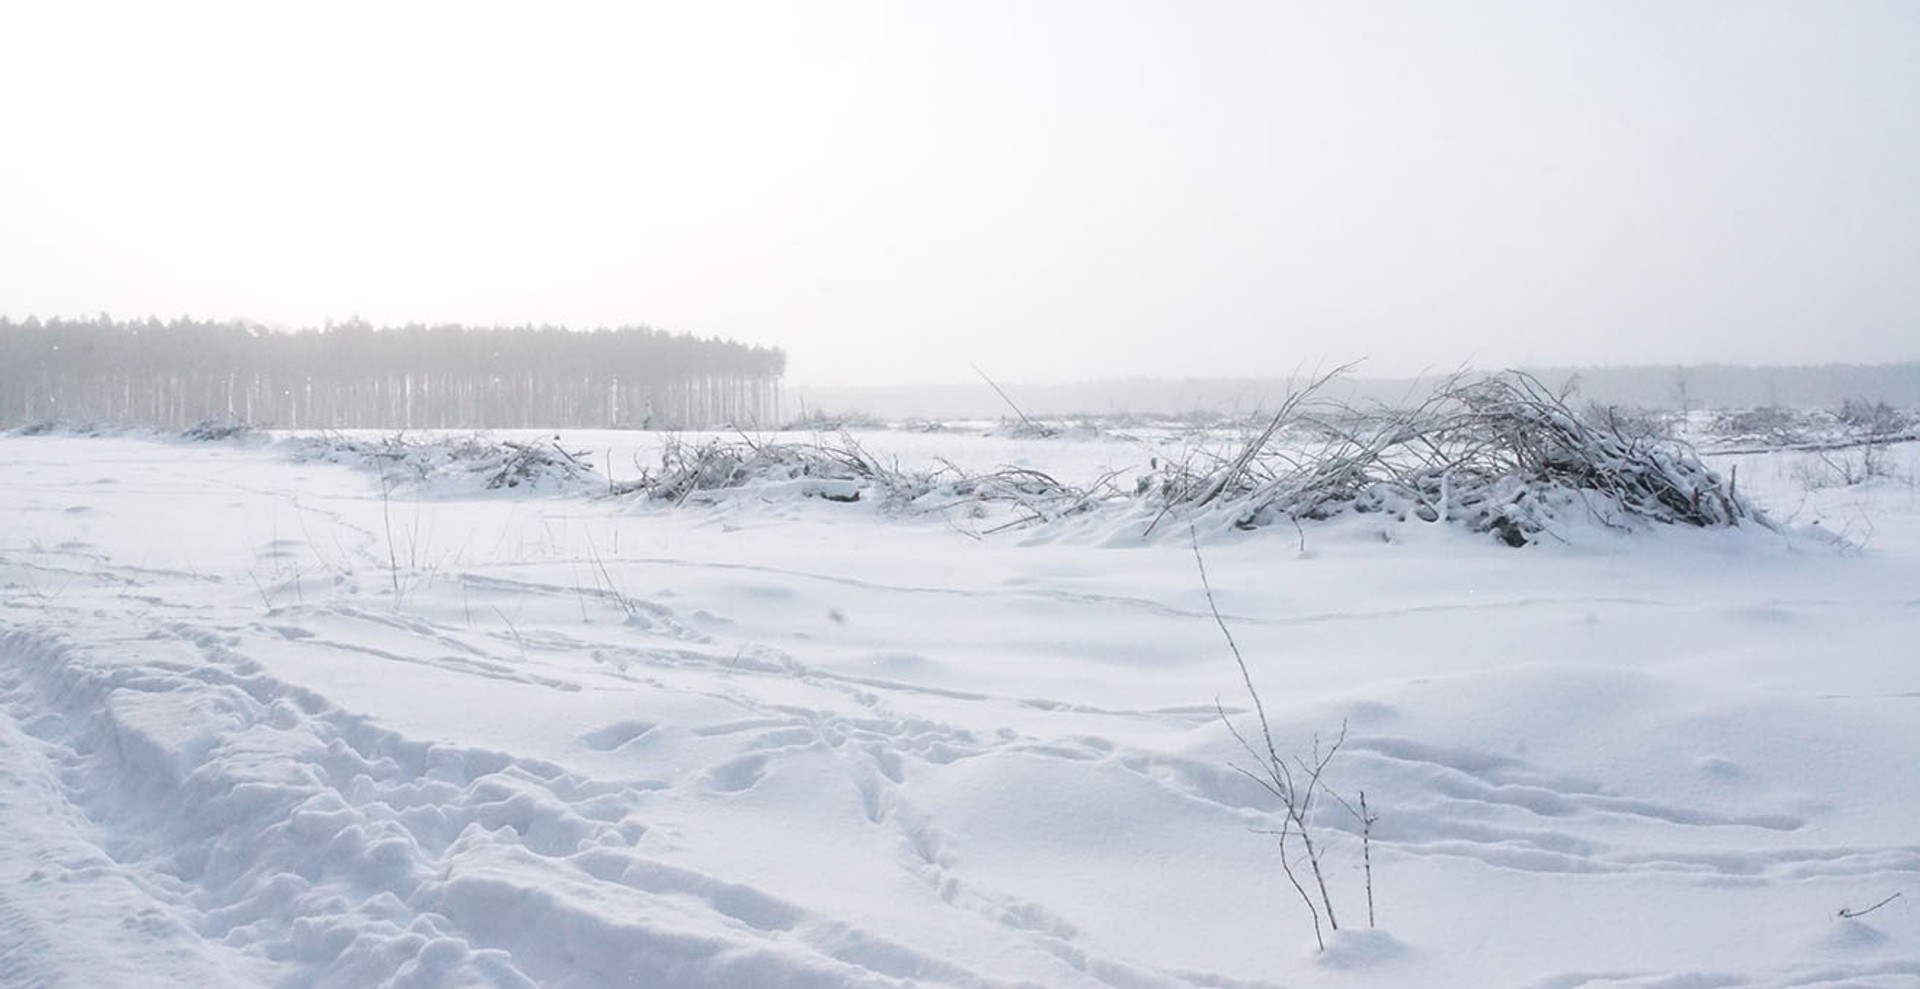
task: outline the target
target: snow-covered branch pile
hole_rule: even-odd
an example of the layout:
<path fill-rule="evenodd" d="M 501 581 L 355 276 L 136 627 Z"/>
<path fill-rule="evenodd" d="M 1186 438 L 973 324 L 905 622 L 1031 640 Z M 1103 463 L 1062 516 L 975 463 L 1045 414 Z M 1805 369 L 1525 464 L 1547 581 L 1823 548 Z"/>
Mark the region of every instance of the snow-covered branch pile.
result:
<path fill-rule="evenodd" d="M 672 439 L 663 447 L 658 468 L 643 471 L 638 479 L 615 486 L 616 494 L 636 494 L 672 504 L 714 500 L 726 493 L 750 492 L 763 498 L 785 495 L 849 503 L 869 500 L 890 511 L 914 513 L 945 510 L 968 505 L 1008 505 L 1022 512 L 1011 524 L 1039 522 L 1083 511 L 1099 503 L 1104 484 L 1084 492 L 1037 470 L 1009 466 L 985 473 L 970 473 L 946 461 L 932 470 L 911 470 L 873 456 L 850 436 L 843 434 L 835 439 L 804 443 L 711 439 L 696 445 Z"/>
<path fill-rule="evenodd" d="M 241 439 L 248 439 L 258 435 L 257 431 L 246 423 L 236 418 L 205 418 L 179 433 L 181 439 L 194 442 L 217 442 Z"/>
<path fill-rule="evenodd" d="M 1165 471 L 1144 488 L 1164 500 L 1165 511 L 1213 510 L 1230 514 L 1232 523 L 1248 528 L 1283 520 L 1323 519 L 1345 511 L 1391 513 L 1402 518 L 1455 521 L 1518 546 L 1527 544 L 1570 509 L 1615 526 L 1637 519 L 1705 527 L 1731 526 L 1760 518 L 1745 500 L 1684 445 L 1624 428 L 1616 421 L 1586 419 L 1529 375 L 1510 373 L 1471 380 L 1454 379 L 1412 410 L 1359 411 L 1316 397 L 1327 377 L 1292 398 L 1236 456 L 1200 471 L 1181 466 Z"/>
<path fill-rule="evenodd" d="M 677 505 L 748 492 L 759 498 L 801 497 L 872 503 L 903 514 L 969 508 L 979 517 L 995 506 L 1015 510 L 1006 526 L 1040 523 L 1123 502 L 1165 516 L 1208 514 L 1245 529 L 1283 521 L 1319 520 L 1350 512 L 1452 522 L 1518 546 L 1533 541 L 1559 518 L 1582 515 L 1616 527 L 1642 521 L 1719 528 L 1764 519 L 1685 445 L 1606 409 L 1581 413 L 1524 373 L 1452 379 L 1412 409 L 1361 410 L 1322 397 L 1334 372 L 1293 396 L 1245 443 L 1225 454 L 1197 452 L 1178 462 L 1155 461 L 1125 494 L 1104 478 L 1078 489 L 1039 471 L 1013 467 L 973 474 L 942 460 L 936 470 L 912 470 L 875 458 L 849 435 L 807 443 L 764 442 L 749 438 L 667 443 L 658 466 L 615 490 Z"/>
<path fill-rule="evenodd" d="M 1754 452 L 1795 449 L 1806 450 L 1837 449 L 1920 440 L 1920 412 L 1894 407 L 1887 403 L 1850 399 L 1838 407 L 1802 409 L 1774 406 L 1723 412 L 1716 416 L 1710 426 L 1712 448 L 1724 452 Z"/>
<path fill-rule="evenodd" d="M 878 484 L 884 491 L 904 487 L 905 478 L 868 455 L 858 444 L 844 437 L 839 444 L 804 444 L 713 439 L 695 444 L 671 437 L 662 447 L 658 468 L 643 470 L 638 479 L 615 486 L 617 494 L 642 494 L 653 500 L 683 504 L 703 494 L 747 488 L 784 489 L 798 495 L 843 502 L 860 501 L 862 492 Z"/>
<path fill-rule="evenodd" d="M 43 418 L 30 421 L 15 427 L 8 431 L 8 435 L 28 437 L 54 435 L 97 436 L 112 432 L 110 428 L 91 421 L 67 418 Z"/>
<path fill-rule="evenodd" d="M 445 487 L 456 490 L 477 486 L 486 490 L 576 490 L 604 486 L 605 482 L 581 453 L 566 451 L 556 439 L 534 442 L 490 439 L 481 436 L 411 440 L 400 434 L 367 441 L 333 434 L 293 438 L 293 459 L 355 464 L 379 472 L 384 482 L 425 487 Z"/>

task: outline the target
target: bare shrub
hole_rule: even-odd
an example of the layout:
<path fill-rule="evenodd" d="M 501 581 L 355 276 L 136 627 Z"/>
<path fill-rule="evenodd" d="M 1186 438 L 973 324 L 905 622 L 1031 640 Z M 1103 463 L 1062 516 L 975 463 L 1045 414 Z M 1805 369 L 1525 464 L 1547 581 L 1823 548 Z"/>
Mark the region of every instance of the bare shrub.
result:
<path fill-rule="evenodd" d="M 1316 734 L 1309 756 L 1280 756 L 1261 697 L 1244 658 L 1218 608 L 1196 537 L 1190 528 L 1196 562 L 1210 612 L 1234 658 L 1255 711 L 1259 733 L 1254 739 L 1239 730 L 1216 700 L 1218 716 L 1253 763 L 1253 768 L 1236 764 L 1232 767 L 1275 798 L 1280 807 L 1281 827 L 1263 832 L 1277 837 L 1281 869 L 1310 915 L 1318 947 L 1324 952 L 1326 945 L 1322 924 L 1334 931 L 1341 929 L 1327 881 L 1325 829 L 1317 814 L 1324 798 L 1333 800 L 1357 821 L 1361 837 L 1368 927 L 1376 924 L 1371 852 L 1372 827 L 1379 820 L 1368 808 L 1364 790 L 1358 794 L 1358 807 L 1338 795 L 1329 785 L 1327 770 L 1347 739 L 1347 726 L 1343 723 L 1337 736 L 1325 746 Z"/>

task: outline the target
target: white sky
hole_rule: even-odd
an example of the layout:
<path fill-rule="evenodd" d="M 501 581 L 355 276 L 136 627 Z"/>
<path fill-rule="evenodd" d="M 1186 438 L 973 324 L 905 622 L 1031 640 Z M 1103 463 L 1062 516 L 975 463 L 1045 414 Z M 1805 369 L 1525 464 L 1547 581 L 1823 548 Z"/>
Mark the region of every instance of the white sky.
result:
<path fill-rule="evenodd" d="M 1551 3 L 1005 2 L 483 4 L 0 2 L 0 315 L 239 316 L 296 325 L 346 318 L 655 325 L 786 347 L 796 384 L 971 382 L 975 363 L 1002 380 L 1040 382 L 1124 376 L 1278 376 L 1316 364 L 1366 357 L 1368 374 L 1521 363 L 1890 361 L 1920 358 L 1920 2 Z"/>

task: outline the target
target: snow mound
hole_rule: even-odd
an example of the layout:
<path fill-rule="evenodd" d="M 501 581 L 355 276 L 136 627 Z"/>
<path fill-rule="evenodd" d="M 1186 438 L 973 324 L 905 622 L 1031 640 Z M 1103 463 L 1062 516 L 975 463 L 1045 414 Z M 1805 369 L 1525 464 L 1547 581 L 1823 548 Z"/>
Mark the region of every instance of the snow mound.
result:
<path fill-rule="evenodd" d="M 1319 967 L 1347 970 L 1376 968 L 1405 960 L 1410 953 L 1408 948 L 1386 931 L 1375 929 L 1334 931 L 1328 936 L 1325 950 L 1317 953 L 1313 960 Z"/>
<path fill-rule="evenodd" d="M 1887 945 L 1891 939 L 1887 935 L 1863 919 L 1848 917 L 1835 919 L 1814 941 L 1813 948 L 1841 955 L 1875 951 Z"/>

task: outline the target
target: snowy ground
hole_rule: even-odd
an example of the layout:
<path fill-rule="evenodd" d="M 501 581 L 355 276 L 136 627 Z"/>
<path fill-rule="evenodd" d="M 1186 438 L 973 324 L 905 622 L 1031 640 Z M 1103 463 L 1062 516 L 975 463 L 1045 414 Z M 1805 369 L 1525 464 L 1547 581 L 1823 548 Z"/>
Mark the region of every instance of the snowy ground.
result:
<path fill-rule="evenodd" d="M 1201 537 L 1211 584 L 1287 753 L 1349 730 L 1328 779 L 1379 815 L 1371 846 L 1378 930 L 1368 931 L 1356 824 L 1334 804 L 1320 820 L 1342 932 L 1317 953 L 1310 919 L 1279 867 L 1273 802 L 1231 767 L 1247 763 L 1215 708 L 1250 730 L 1251 705 L 1207 602 L 1184 530 L 1142 542 L 1139 518 L 1106 516 L 993 535 L 968 518 L 882 516 L 869 506 L 745 496 L 678 508 L 593 496 L 396 489 L 365 469 L 292 457 L 283 444 L 52 435 L 0 439 L 0 986 L 290 986 L 1920 986 L 1920 500 L 1914 443 L 1896 450 L 1900 478 L 1828 487 L 1806 453 L 1722 458 L 1788 531 L 1570 531 L 1522 551 L 1440 525 L 1369 520 Z M 1016 462 L 1082 481 L 1187 442 L 1176 437 L 1030 440 L 901 432 L 861 435 L 873 451 L 984 467 Z M 645 436 L 569 434 L 620 479 Z"/>

